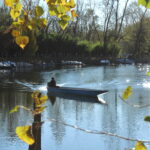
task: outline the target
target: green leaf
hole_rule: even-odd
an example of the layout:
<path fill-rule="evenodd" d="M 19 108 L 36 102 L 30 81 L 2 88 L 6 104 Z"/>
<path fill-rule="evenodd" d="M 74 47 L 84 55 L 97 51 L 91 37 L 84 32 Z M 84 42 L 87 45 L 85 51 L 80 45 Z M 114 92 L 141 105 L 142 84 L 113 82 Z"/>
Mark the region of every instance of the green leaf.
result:
<path fill-rule="evenodd" d="M 75 6 L 75 1 L 74 0 L 70 0 L 68 3 L 68 5 L 70 8 L 74 8 Z"/>
<path fill-rule="evenodd" d="M 57 7 L 57 10 L 59 14 L 65 14 L 66 12 L 66 11 L 65 7 L 60 5 L 60 6 Z"/>
<path fill-rule="evenodd" d="M 59 14 L 57 10 L 57 7 L 53 6 L 50 6 L 49 9 L 50 9 L 49 12 L 51 16 L 57 16 Z"/>
<path fill-rule="evenodd" d="M 60 20 L 59 19 L 59 24 L 63 30 L 67 27 L 68 23 L 68 21 Z"/>
<path fill-rule="evenodd" d="M 44 12 L 42 7 L 38 6 L 37 5 L 35 10 L 36 12 L 36 16 L 38 17 L 42 16 Z"/>
<path fill-rule="evenodd" d="M 138 4 L 143 6 L 147 8 L 150 8 L 150 0 L 138 0 Z"/>
<path fill-rule="evenodd" d="M 12 113 L 17 112 L 19 110 L 20 106 L 16 105 L 18 106 L 16 106 L 9 112 Z"/>
<path fill-rule="evenodd" d="M 127 100 L 130 95 L 132 94 L 132 87 L 130 86 L 128 86 L 124 91 L 122 95 L 122 98 L 125 100 Z"/>
<path fill-rule="evenodd" d="M 21 12 L 14 9 L 11 9 L 10 14 L 14 21 L 17 17 L 19 17 L 21 13 L 19 13 Z"/>
<path fill-rule="evenodd" d="M 40 27 L 46 27 L 48 21 L 46 20 L 48 19 L 42 18 L 41 17 L 38 21 L 39 28 Z"/>
<path fill-rule="evenodd" d="M 62 15 L 64 16 L 61 16 L 61 19 L 65 21 L 69 21 L 70 20 L 70 16 L 66 15 Z"/>
<path fill-rule="evenodd" d="M 21 3 L 17 3 L 15 7 L 15 8 L 17 11 L 21 11 L 22 8 L 22 4 Z"/>
<path fill-rule="evenodd" d="M 144 121 L 150 122 L 150 116 L 145 116 L 144 119 Z"/>
<path fill-rule="evenodd" d="M 144 144 L 140 141 L 139 141 L 136 143 L 135 150 L 147 150 L 147 149 Z"/>
<path fill-rule="evenodd" d="M 150 76 L 150 71 L 145 74 L 149 76 Z"/>

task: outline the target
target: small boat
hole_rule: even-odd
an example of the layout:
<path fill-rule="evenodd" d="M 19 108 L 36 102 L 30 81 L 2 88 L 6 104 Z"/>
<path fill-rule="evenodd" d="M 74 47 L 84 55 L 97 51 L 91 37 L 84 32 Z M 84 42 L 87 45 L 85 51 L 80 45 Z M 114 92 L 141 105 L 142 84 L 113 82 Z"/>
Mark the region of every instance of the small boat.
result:
<path fill-rule="evenodd" d="M 79 95 L 93 97 L 97 97 L 97 95 L 102 94 L 108 92 L 107 90 L 96 90 L 83 88 L 79 88 L 67 87 L 48 87 L 48 92 L 51 93 L 57 93 L 70 94 Z"/>
<path fill-rule="evenodd" d="M 96 103 L 105 104 L 107 103 L 102 99 L 98 97 L 95 96 L 95 97 L 80 95 L 73 94 L 63 93 L 53 93 L 49 92 L 48 95 L 49 98 L 52 104 L 54 104 L 55 100 L 56 102 L 56 97 L 69 100 L 74 100 L 82 102 Z"/>

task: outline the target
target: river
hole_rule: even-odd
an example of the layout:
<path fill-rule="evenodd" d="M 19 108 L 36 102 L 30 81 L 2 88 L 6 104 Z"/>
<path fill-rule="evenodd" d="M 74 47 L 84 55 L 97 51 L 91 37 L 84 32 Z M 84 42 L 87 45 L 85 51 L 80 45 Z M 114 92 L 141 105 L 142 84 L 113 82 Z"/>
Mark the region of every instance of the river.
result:
<path fill-rule="evenodd" d="M 100 96 L 107 104 L 90 103 L 86 102 L 71 100 L 60 98 L 56 98 L 56 100 L 53 104 L 49 99 L 46 103 L 47 108 L 45 110 L 42 114 L 42 119 L 44 122 L 42 126 L 41 139 L 41 150 L 126 150 L 129 148 L 133 148 L 136 142 L 134 142 L 103 134 L 92 134 L 66 126 L 57 122 L 50 122 L 49 119 L 51 118 L 88 130 L 109 132 L 115 134 L 129 138 L 145 140 L 150 140 L 149 134 L 150 132 L 150 123 L 144 121 L 144 116 L 150 115 L 150 110 L 148 105 L 150 105 L 150 77 L 146 76 L 146 72 L 150 70 L 150 65 L 121 65 L 117 66 L 102 66 L 78 68 L 65 68 L 45 70 L 30 70 L 2 71 L 3 76 L 0 82 L 0 150 L 28 150 L 28 145 L 20 140 L 15 133 L 16 126 L 31 125 L 33 121 L 32 115 L 28 112 L 22 109 L 15 113 L 11 114 L 9 112 L 15 105 L 21 105 L 32 108 L 32 102 L 31 93 L 35 90 L 41 90 L 43 94 L 47 94 L 46 87 L 47 82 L 51 79 L 52 76 L 56 78 L 58 85 L 63 86 L 79 87 L 96 89 L 109 90 L 109 92 Z M 133 92 L 127 101 L 120 100 L 120 97 L 124 89 L 130 85 L 133 87 Z"/>

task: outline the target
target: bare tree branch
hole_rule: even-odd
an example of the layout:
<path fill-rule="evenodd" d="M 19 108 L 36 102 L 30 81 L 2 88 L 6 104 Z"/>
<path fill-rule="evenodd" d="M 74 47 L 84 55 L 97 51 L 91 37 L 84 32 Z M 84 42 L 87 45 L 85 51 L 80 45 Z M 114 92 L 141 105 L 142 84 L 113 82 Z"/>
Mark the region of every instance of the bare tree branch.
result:
<path fill-rule="evenodd" d="M 82 131 L 87 133 L 94 134 L 99 134 L 103 135 L 101 134 L 115 137 L 122 139 L 135 142 L 140 141 L 143 143 L 150 143 L 150 141 L 143 140 L 139 139 L 129 138 L 115 134 L 108 132 L 103 131 L 91 130 L 86 129 L 78 127 L 78 126 L 65 123 L 65 122 L 50 118 L 49 117 L 47 121 L 58 123 L 72 128 Z"/>

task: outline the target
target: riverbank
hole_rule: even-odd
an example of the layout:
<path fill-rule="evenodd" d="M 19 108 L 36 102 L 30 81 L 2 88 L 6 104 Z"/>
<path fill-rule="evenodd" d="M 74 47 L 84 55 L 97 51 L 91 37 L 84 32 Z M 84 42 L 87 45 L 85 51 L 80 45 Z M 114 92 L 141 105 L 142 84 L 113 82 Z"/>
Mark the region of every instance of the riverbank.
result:
<path fill-rule="evenodd" d="M 0 69 L 5 69 L 24 68 L 39 68 L 37 67 L 44 68 L 48 68 L 66 66 L 72 65 L 78 66 L 82 66 L 80 67 L 87 65 L 85 66 L 102 65 L 111 65 L 128 64 L 135 64 L 140 63 L 144 64 L 146 63 L 150 63 L 149 60 L 139 60 L 124 58 L 111 58 L 93 57 L 82 57 L 84 56 L 76 57 L 65 57 L 63 58 L 59 56 L 55 57 L 49 56 L 34 56 L 32 57 L 21 57 L 11 58 L 13 57 L 5 58 L 0 58 Z"/>

